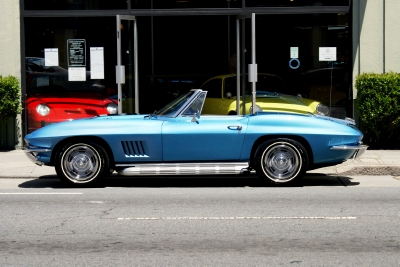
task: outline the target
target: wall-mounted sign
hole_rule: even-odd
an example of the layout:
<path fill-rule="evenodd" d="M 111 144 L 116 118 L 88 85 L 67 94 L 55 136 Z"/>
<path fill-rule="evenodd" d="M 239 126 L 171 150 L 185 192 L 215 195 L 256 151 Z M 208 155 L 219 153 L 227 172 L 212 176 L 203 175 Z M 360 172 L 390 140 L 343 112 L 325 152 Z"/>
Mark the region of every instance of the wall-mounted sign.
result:
<path fill-rule="evenodd" d="M 58 54 L 58 48 L 45 48 L 45 66 L 57 66 L 59 65 Z"/>
<path fill-rule="evenodd" d="M 319 47 L 319 61 L 335 61 L 337 60 L 336 47 Z"/>
<path fill-rule="evenodd" d="M 67 42 L 68 63 L 68 66 L 86 66 L 86 56 L 85 51 L 86 51 L 85 47 L 86 47 L 84 39 L 68 39 Z"/>

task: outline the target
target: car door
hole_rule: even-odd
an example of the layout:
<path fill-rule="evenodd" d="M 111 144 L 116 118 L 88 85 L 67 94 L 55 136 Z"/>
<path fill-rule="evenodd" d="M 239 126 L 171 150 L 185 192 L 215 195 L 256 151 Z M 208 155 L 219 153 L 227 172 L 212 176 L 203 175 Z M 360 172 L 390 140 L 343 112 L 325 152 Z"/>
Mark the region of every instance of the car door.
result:
<path fill-rule="evenodd" d="M 243 144 L 244 137 L 247 129 L 248 118 L 239 116 L 214 116 L 203 115 L 199 119 L 195 119 L 191 116 L 179 116 L 170 120 L 164 121 L 162 128 L 163 162 L 182 162 L 205 161 L 234 161 L 239 160 Z"/>

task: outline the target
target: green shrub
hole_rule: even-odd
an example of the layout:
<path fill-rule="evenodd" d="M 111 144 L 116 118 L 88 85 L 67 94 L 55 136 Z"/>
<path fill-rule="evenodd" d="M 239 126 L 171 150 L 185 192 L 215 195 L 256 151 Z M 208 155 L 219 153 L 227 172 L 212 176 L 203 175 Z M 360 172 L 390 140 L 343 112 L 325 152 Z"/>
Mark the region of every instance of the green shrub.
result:
<path fill-rule="evenodd" d="M 21 112 L 22 109 L 20 101 L 21 93 L 21 89 L 17 78 L 13 76 L 8 76 L 4 77 L 0 75 L 0 121 L 4 121 L 11 117 L 14 117 Z"/>
<path fill-rule="evenodd" d="M 391 72 L 382 74 L 366 73 L 357 76 L 355 84 L 357 91 L 358 112 L 360 117 L 361 123 L 365 136 L 364 140 L 372 146 L 377 146 L 383 148 L 393 148 L 394 146 L 398 147 L 400 144 L 400 74 Z"/>

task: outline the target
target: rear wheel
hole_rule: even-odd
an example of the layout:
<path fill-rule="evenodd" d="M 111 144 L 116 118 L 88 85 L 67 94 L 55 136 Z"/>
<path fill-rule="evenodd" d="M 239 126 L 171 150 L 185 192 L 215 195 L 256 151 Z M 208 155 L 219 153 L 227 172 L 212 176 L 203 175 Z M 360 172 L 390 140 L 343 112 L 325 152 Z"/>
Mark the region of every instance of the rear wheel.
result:
<path fill-rule="evenodd" d="M 97 183 L 110 173 L 109 160 L 107 153 L 101 146 L 95 143 L 87 141 L 72 143 L 68 144 L 58 151 L 56 158 L 56 163 L 55 167 L 57 174 L 62 181 L 74 186 L 86 186 L 93 185 Z"/>
<path fill-rule="evenodd" d="M 267 181 L 271 184 L 289 184 L 293 185 L 299 182 L 307 169 L 308 163 L 308 157 L 307 152 L 302 144 L 294 140 L 285 138 L 278 138 L 263 142 L 257 149 L 255 155 L 255 168 L 258 175 L 262 178 L 267 178 Z"/>

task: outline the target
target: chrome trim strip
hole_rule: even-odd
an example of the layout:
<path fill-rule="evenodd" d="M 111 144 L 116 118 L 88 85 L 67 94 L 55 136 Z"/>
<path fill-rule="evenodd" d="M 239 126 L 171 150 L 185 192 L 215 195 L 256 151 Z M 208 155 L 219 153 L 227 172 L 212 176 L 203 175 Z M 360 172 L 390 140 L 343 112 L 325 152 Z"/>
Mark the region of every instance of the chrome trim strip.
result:
<path fill-rule="evenodd" d="M 51 151 L 51 149 L 39 148 L 27 148 L 23 150 L 25 154 L 28 158 L 30 160 L 34 163 L 40 166 L 44 165 L 44 162 L 38 161 L 37 158 L 38 153 L 52 152 Z"/>
<path fill-rule="evenodd" d="M 216 163 L 163 163 L 157 164 L 153 163 L 143 164 L 128 164 L 117 164 L 116 167 L 126 167 L 119 170 L 118 174 L 123 176 L 146 175 L 195 175 L 218 174 L 237 174 L 242 173 L 244 169 L 248 168 L 248 162 L 220 162 Z"/>
<path fill-rule="evenodd" d="M 353 159 L 361 157 L 361 156 L 365 151 L 368 147 L 367 145 L 342 145 L 340 146 L 334 146 L 329 149 L 334 150 L 354 150 L 354 153 L 352 157 Z"/>
<path fill-rule="evenodd" d="M 51 149 L 39 148 L 27 148 L 23 150 L 25 151 L 23 152 L 28 153 L 36 153 L 34 152 L 38 153 L 47 152 L 51 152 Z"/>
<path fill-rule="evenodd" d="M 334 146 L 329 149 L 336 150 L 359 150 L 363 149 L 364 150 L 368 148 L 368 146 L 366 145 L 342 145 L 338 146 Z"/>

